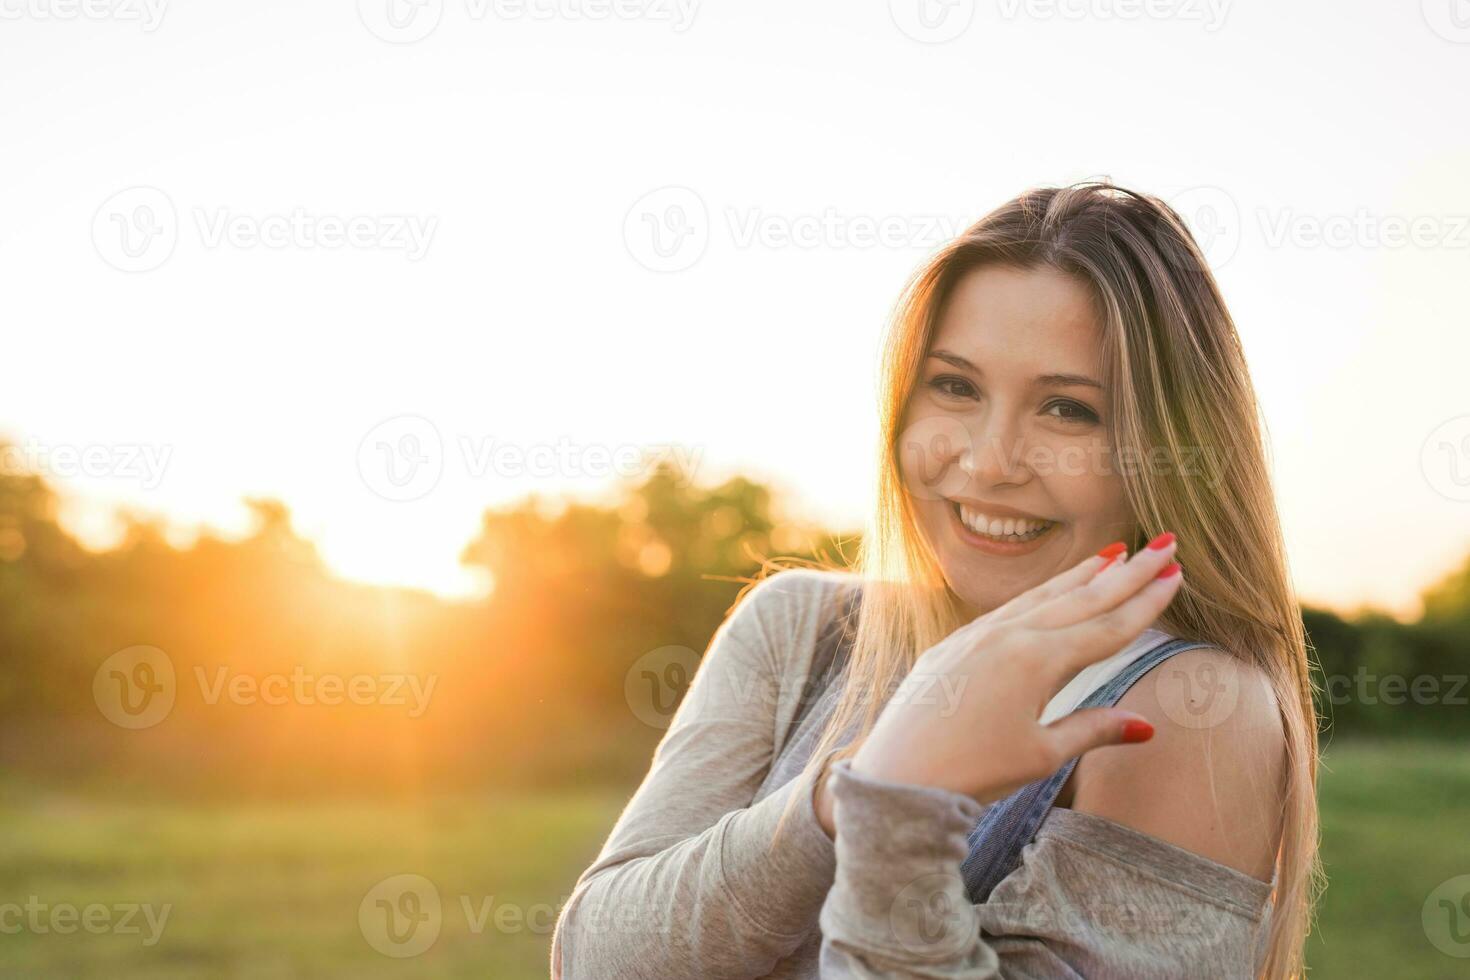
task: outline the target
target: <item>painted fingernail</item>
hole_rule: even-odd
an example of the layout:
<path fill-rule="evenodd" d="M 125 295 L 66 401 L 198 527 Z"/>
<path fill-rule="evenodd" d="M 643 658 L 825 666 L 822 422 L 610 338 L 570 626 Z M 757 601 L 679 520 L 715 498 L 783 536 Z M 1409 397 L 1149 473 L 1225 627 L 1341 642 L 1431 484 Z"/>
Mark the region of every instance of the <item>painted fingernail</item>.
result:
<path fill-rule="evenodd" d="M 1101 549 L 1096 555 L 1108 559 L 1114 559 L 1123 554 L 1126 550 L 1126 544 L 1122 541 L 1116 541 Z"/>
<path fill-rule="evenodd" d="M 1142 720 L 1131 720 L 1124 723 L 1122 737 L 1123 743 L 1136 743 L 1148 741 L 1154 735 L 1154 728 L 1149 722 Z"/>
<path fill-rule="evenodd" d="M 1156 575 L 1156 579 L 1166 579 L 1181 572 L 1182 569 L 1178 562 L 1172 562 Z"/>
<path fill-rule="evenodd" d="M 1168 547 L 1175 539 L 1175 535 L 1171 532 L 1164 532 L 1156 537 L 1148 543 L 1147 548 L 1154 550 L 1162 550 Z"/>

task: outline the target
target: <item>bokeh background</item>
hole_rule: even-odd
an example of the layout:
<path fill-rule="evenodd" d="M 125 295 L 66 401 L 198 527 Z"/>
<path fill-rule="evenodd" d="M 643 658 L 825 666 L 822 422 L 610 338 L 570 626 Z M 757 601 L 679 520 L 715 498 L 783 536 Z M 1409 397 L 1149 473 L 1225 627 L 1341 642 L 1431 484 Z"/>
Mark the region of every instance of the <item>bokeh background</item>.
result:
<path fill-rule="evenodd" d="M 1470 964 L 1470 486 L 1469 143 L 1462 104 L 1470 77 L 1470 9 L 1460 0 L 1279 6 L 1252 0 L 813 0 L 335 0 L 307 5 L 274 0 L 5 0 L 0 3 L 0 243 L 9 359 L 0 435 L 0 975 L 30 977 L 544 977 L 553 917 L 637 781 L 713 631 L 761 563 L 779 557 L 840 563 L 859 541 L 871 489 L 877 341 L 905 277 L 942 241 L 1025 187 L 1104 176 L 1169 199 L 1195 230 L 1236 316 L 1262 401 L 1293 569 L 1320 667 L 1326 892 L 1309 957 L 1319 976 L 1454 977 Z"/>

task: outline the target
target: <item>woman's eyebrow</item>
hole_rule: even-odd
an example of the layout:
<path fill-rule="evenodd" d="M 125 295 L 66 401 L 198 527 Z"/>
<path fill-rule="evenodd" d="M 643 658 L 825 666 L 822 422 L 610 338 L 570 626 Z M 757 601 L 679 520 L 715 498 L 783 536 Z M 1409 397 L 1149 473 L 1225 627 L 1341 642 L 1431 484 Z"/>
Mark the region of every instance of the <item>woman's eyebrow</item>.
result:
<path fill-rule="evenodd" d="M 977 374 L 981 373 L 978 367 L 968 360 L 961 356 L 944 349 L 934 349 L 929 352 L 928 356 L 941 360 L 954 366 Z"/>
<path fill-rule="evenodd" d="M 1048 374 L 1037 377 L 1036 382 L 1038 386 L 1048 387 L 1085 386 L 1102 389 L 1103 385 L 1098 381 L 1088 376 L 1072 374 Z"/>
<path fill-rule="evenodd" d="M 1065 373 L 1051 373 L 1036 377 L 1033 384 L 1038 387 L 1073 387 L 1082 386 L 1103 389 L 1102 383 L 1095 379 L 1085 375 Z M 982 373 L 978 367 L 966 358 L 944 349 L 934 349 L 929 352 L 928 356 L 945 362 L 959 368 L 970 371 L 978 375 Z"/>

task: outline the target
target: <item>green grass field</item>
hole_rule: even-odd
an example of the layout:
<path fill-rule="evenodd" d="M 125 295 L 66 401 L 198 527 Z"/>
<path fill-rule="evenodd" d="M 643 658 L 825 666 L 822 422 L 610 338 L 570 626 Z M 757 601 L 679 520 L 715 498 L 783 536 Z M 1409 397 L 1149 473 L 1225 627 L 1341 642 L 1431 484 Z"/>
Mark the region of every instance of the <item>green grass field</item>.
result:
<path fill-rule="evenodd" d="M 1448 878 L 1470 874 L 1470 750 L 1449 744 L 1406 741 L 1330 747 L 1325 757 L 1320 792 L 1323 826 L 1323 856 L 1329 883 L 1318 911 L 1318 929 L 1307 950 L 1315 976 L 1327 978 L 1411 978 L 1415 980 L 1446 980 L 1470 976 L 1470 959 L 1449 957 L 1427 940 L 1421 912 L 1431 891 Z"/>
<path fill-rule="evenodd" d="M 36 904 L 38 910 L 0 913 L 0 965 L 3 977 L 218 978 L 253 977 L 427 977 L 528 978 L 545 976 L 552 913 L 595 850 L 622 802 L 621 794 L 583 792 L 439 800 L 427 806 L 335 803 L 289 807 L 126 804 L 10 787 L 0 807 L 0 903 Z M 1428 943 L 1420 920 L 1424 900 L 1437 884 L 1470 868 L 1470 755 L 1450 747 L 1409 742 L 1343 746 L 1330 751 L 1323 781 L 1325 855 L 1331 882 L 1310 951 L 1316 977 L 1443 978 L 1470 976 L 1470 960 L 1449 958 Z M 359 922 L 359 908 L 378 881 L 405 873 L 431 880 L 440 898 L 439 933 L 433 945 L 415 957 L 394 958 L 376 951 Z M 129 904 L 170 910 L 155 943 L 142 911 L 125 920 L 136 932 L 120 933 Z M 91 932 L 65 917 L 94 904 Z M 370 900 L 369 921 L 382 920 Z"/>

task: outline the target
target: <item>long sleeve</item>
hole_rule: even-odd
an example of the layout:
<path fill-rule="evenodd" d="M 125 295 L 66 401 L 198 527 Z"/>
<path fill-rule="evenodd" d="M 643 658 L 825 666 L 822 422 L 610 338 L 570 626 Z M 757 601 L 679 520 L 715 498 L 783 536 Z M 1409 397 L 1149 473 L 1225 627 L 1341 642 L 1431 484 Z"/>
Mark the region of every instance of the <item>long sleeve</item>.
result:
<path fill-rule="evenodd" d="M 777 736 L 791 716 L 805 678 L 801 657 L 809 658 L 823 597 L 833 588 L 832 578 L 808 572 L 783 572 L 757 585 L 716 633 L 685 698 L 655 754 L 650 771 L 618 821 L 597 859 L 581 876 L 557 923 L 552 946 L 552 974 L 565 980 L 691 977 L 738 980 L 764 976 L 811 933 L 833 876 L 836 850 L 815 819 L 810 781 L 798 778 L 755 804 L 751 804 L 772 763 Z M 775 830 L 793 796 L 797 797 L 792 815 L 778 836 Z"/>
<path fill-rule="evenodd" d="M 959 871 L 980 807 L 967 797 L 941 790 L 890 783 L 854 774 L 845 760 L 832 767 L 837 832 L 835 880 L 821 914 L 821 978 L 985 980 L 1000 977 L 1174 978 L 1200 975 L 1250 977 L 1260 954 L 1266 919 L 1262 914 L 1269 885 L 1174 846 L 1089 814 L 1053 809 L 1036 841 L 1025 852 L 1023 865 L 1004 880 L 982 906 L 969 903 Z"/>
<path fill-rule="evenodd" d="M 552 976 L 572 980 L 616 978 L 743 980 L 958 978 L 1123 977 L 1250 976 L 1262 949 L 1270 884 L 1100 817 L 1053 808 L 1017 868 L 981 906 L 969 903 L 958 871 L 981 807 L 961 794 L 864 778 L 842 761 L 831 768 L 837 833 L 835 845 L 816 823 L 810 781 L 799 777 L 763 796 L 803 759 L 810 727 L 821 723 L 820 705 L 786 744 L 788 729 L 807 688 L 814 638 L 843 580 L 823 573 L 784 572 L 754 588 L 715 635 L 645 779 L 564 907 L 552 940 Z"/>
<path fill-rule="evenodd" d="M 938 977 L 983 980 L 1001 976 L 998 956 L 980 936 L 976 910 L 967 898 L 959 867 L 967 852 L 966 838 L 982 809 L 968 797 L 931 788 L 894 784 L 857 775 L 845 759 L 832 767 L 832 790 L 835 802 L 837 868 L 834 883 L 820 915 L 823 942 L 820 960 L 822 977 Z"/>

